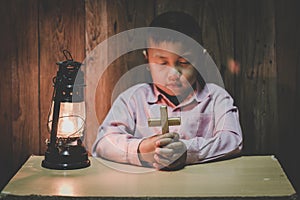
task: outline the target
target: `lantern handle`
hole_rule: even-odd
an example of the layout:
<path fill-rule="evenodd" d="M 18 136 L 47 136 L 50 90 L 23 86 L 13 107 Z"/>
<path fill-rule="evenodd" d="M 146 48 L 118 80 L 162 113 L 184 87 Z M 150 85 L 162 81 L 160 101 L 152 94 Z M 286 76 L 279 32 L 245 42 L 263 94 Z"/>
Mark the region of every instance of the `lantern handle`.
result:
<path fill-rule="evenodd" d="M 68 50 L 64 49 L 66 50 L 63 50 L 63 53 L 66 59 L 69 60 L 73 61 L 73 59 L 71 54 Z M 68 57 L 70 58 L 72 59 L 68 59 Z"/>

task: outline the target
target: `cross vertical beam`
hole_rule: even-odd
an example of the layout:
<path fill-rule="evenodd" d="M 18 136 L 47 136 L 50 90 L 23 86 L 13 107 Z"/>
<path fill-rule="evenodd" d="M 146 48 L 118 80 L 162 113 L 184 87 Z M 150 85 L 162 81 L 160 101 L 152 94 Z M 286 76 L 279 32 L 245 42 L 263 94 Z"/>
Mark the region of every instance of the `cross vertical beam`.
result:
<path fill-rule="evenodd" d="M 162 127 L 162 134 L 169 132 L 169 126 L 171 126 L 180 125 L 181 121 L 179 117 L 168 118 L 167 106 L 161 106 L 160 109 L 160 119 L 153 119 L 149 118 L 148 121 L 148 125 L 149 127 L 160 126 Z"/>

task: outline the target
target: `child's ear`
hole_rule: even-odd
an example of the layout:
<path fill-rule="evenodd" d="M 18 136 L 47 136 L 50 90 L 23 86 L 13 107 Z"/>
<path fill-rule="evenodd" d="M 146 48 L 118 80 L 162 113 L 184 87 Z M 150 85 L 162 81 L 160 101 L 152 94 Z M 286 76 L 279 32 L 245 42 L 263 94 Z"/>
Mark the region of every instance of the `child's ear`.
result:
<path fill-rule="evenodd" d="M 148 59 L 148 55 L 147 50 L 143 50 L 143 54 L 146 60 Z"/>

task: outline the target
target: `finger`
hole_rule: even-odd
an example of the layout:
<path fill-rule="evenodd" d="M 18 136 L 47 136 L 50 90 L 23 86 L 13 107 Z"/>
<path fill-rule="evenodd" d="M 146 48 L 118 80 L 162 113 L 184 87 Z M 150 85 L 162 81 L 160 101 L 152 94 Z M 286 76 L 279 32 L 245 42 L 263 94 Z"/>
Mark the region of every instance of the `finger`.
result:
<path fill-rule="evenodd" d="M 160 165 L 164 166 L 168 166 L 171 162 L 167 159 L 162 157 L 157 154 L 155 154 L 154 157 L 154 159 L 156 162 L 157 163 Z"/>
<path fill-rule="evenodd" d="M 155 153 L 161 156 L 168 158 L 173 156 L 174 152 L 174 151 L 173 149 L 163 148 L 156 148 L 155 151 Z"/>
<path fill-rule="evenodd" d="M 159 164 L 154 162 L 152 165 L 155 169 L 160 170 L 164 168 L 165 166 Z"/>
<path fill-rule="evenodd" d="M 168 133 L 157 135 L 156 134 L 157 138 L 157 139 L 166 138 L 170 138 L 178 140 L 179 139 L 179 135 L 177 133 L 173 132 L 168 132 Z"/>
<path fill-rule="evenodd" d="M 184 146 L 185 145 L 181 142 L 175 142 L 171 143 L 165 146 L 165 148 L 167 148 L 177 150 L 185 149 Z"/>
<path fill-rule="evenodd" d="M 156 141 L 156 146 L 158 147 L 162 147 L 169 144 L 173 142 L 173 139 L 171 138 L 162 138 Z"/>
<path fill-rule="evenodd" d="M 174 138 L 174 136 L 175 136 L 173 132 L 169 132 L 164 134 L 159 135 L 158 139 L 167 138 Z"/>
<path fill-rule="evenodd" d="M 174 153 L 170 159 L 173 161 L 175 161 L 180 158 L 183 154 L 184 153 Z"/>
<path fill-rule="evenodd" d="M 179 139 L 179 134 L 175 132 L 171 132 L 173 136 L 173 140 L 176 141 L 180 140 Z"/>

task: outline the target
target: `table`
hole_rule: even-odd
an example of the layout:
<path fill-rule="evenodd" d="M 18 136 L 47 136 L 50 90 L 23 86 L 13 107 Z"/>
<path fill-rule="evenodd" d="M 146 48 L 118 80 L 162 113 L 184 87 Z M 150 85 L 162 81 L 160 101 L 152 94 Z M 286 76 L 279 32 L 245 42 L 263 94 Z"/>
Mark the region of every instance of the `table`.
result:
<path fill-rule="evenodd" d="M 296 199 L 296 193 L 280 165 L 277 159 L 273 156 L 244 156 L 228 160 L 188 166 L 181 170 L 171 172 L 157 171 L 147 168 L 116 163 L 97 158 L 90 157 L 91 166 L 87 168 L 74 170 L 53 170 L 42 168 L 41 163 L 44 157 L 42 156 L 31 156 L 1 192 L 0 199 L 91 199 L 134 199 L 138 198 L 147 199 L 169 199 L 173 198 L 212 199 Z"/>

